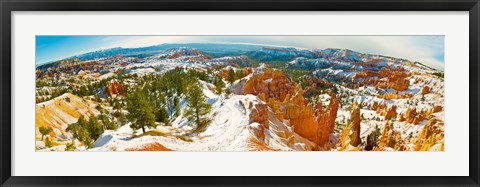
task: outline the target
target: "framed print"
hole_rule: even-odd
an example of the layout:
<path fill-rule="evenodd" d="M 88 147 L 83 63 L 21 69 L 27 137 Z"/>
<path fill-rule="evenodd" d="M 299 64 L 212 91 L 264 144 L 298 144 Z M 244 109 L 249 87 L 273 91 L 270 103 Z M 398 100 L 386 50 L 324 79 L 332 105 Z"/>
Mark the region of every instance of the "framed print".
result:
<path fill-rule="evenodd" d="M 226 1 L 144 1 L 53 2 L 40 0 L 31 2 L 15 1 L 2 1 L 2 64 L 1 89 L 1 186 L 90 186 L 117 185 L 121 186 L 274 185 L 343 185 L 347 186 L 368 185 L 463 185 L 478 186 L 478 53 L 478 1 L 345 2 L 311 1 Z"/>

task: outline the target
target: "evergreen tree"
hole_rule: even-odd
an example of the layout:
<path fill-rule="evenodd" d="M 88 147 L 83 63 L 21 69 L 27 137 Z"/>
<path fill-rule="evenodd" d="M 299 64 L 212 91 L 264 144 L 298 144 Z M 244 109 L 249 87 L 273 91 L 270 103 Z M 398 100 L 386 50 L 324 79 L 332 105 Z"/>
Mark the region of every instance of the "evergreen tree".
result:
<path fill-rule="evenodd" d="M 103 129 L 106 130 L 115 130 L 117 127 L 115 123 L 111 120 L 110 119 L 106 114 L 101 114 L 99 117 L 103 125 Z"/>
<path fill-rule="evenodd" d="M 90 139 L 96 140 L 104 131 L 103 125 L 101 124 L 96 116 L 92 115 L 89 120 L 87 124 L 87 129 L 89 136 Z"/>
<path fill-rule="evenodd" d="M 78 134 L 79 128 L 82 128 L 86 126 L 87 122 L 85 119 L 85 118 L 82 114 L 77 121 L 78 122 L 68 125 L 67 129 L 66 127 L 66 132 L 72 132 L 74 138 L 80 139 L 79 138 L 79 132 Z"/>
<path fill-rule="evenodd" d="M 128 112 L 127 118 L 131 121 L 131 129 L 137 129 L 141 128 L 144 134 L 145 132 L 145 126 L 152 127 L 156 127 L 155 121 L 154 108 L 152 103 L 148 102 L 148 97 L 147 92 L 141 89 L 137 89 L 131 93 L 127 94 L 127 99 L 126 97 L 127 104 L 126 108 Z"/>
<path fill-rule="evenodd" d="M 225 92 L 227 95 L 227 96 L 231 94 L 231 90 L 227 88 L 225 91 Z"/>
<path fill-rule="evenodd" d="M 119 111 L 123 108 L 123 103 L 116 97 L 113 101 L 113 109 Z"/>
<path fill-rule="evenodd" d="M 73 139 L 71 143 L 67 143 L 66 146 L 65 151 L 74 151 L 76 149 L 75 142 L 74 143 Z"/>
<path fill-rule="evenodd" d="M 43 126 L 39 128 L 39 130 L 42 135 L 42 136 L 41 140 L 43 141 L 45 135 L 47 135 L 54 130 L 53 129 L 52 127 L 45 127 Z"/>
<path fill-rule="evenodd" d="M 230 67 L 228 71 L 228 75 L 227 79 L 230 84 L 232 84 L 235 80 L 235 71 L 231 68 Z"/>
<path fill-rule="evenodd" d="M 80 127 L 78 130 L 78 139 L 84 144 L 88 147 L 92 147 L 93 141 L 91 138 L 89 133 L 86 127 Z"/>
<path fill-rule="evenodd" d="M 79 96 L 83 96 L 82 97 L 87 95 L 88 94 L 87 91 L 86 87 L 83 85 L 80 87 L 79 94 Z"/>
<path fill-rule="evenodd" d="M 167 124 L 168 126 L 168 122 L 169 124 L 168 116 L 169 118 L 168 113 L 165 107 L 159 107 L 158 111 L 157 109 L 156 120 L 160 122 L 164 122 L 166 126 Z"/>
<path fill-rule="evenodd" d="M 208 119 L 204 117 L 207 113 L 209 113 L 211 109 L 211 105 L 205 102 L 205 96 L 202 89 L 201 88 L 198 83 L 197 81 L 196 83 L 192 84 L 187 90 L 186 100 L 188 108 L 187 108 L 185 112 L 185 116 L 190 120 L 194 120 L 197 127 L 198 128 L 207 124 L 209 120 Z"/>
<path fill-rule="evenodd" d="M 235 72 L 237 79 L 240 79 L 244 77 L 244 73 L 245 74 L 243 69 L 238 70 L 236 73 Z"/>
<path fill-rule="evenodd" d="M 180 100 L 179 98 L 175 96 L 173 100 L 174 104 L 175 115 L 177 116 L 180 115 Z"/>
<path fill-rule="evenodd" d="M 225 83 L 223 82 L 221 77 L 219 76 L 215 76 L 213 83 L 216 87 L 216 92 L 217 94 L 221 94 L 222 93 L 224 86 L 225 88 Z"/>
<path fill-rule="evenodd" d="M 46 147 L 49 148 L 53 146 L 53 145 L 50 139 L 47 137 L 44 142 Z"/>
<path fill-rule="evenodd" d="M 120 125 L 121 126 L 122 126 L 126 123 L 126 119 L 124 114 L 122 113 L 124 112 L 119 112 L 117 119 L 119 121 Z"/>

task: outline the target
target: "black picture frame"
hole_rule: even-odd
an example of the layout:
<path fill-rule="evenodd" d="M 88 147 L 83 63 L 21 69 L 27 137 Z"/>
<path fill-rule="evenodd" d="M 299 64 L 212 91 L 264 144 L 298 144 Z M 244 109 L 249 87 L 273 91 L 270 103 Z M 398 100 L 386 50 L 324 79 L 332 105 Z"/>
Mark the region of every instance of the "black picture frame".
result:
<path fill-rule="evenodd" d="M 127 0 L 65 0 L 1 0 L 0 4 L 1 14 L 1 46 L 0 55 L 1 59 L 0 92 L 0 183 L 4 186 L 214 186 L 278 186 L 282 185 L 291 186 L 370 186 L 374 185 L 387 186 L 437 186 L 441 185 L 450 186 L 479 186 L 479 123 L 478 119 L 480 102 L 478 98 L 480 73 L 479 58 L 479 0 L 226 0 L 143 0 L 139 1 Z M 12 11 L 469 11 L 469 96 L 470 100 L 469 111 L 469 176 L 461 176 L 415 177 L 411 176 L 399 177 L 305 177 L 175 177 L 57 177 L 27 177 L 11 175 L 11 152 L 12 146 L 11 131 L 12 100 L 11 44 L 12 27 L 11 16 Z"/>

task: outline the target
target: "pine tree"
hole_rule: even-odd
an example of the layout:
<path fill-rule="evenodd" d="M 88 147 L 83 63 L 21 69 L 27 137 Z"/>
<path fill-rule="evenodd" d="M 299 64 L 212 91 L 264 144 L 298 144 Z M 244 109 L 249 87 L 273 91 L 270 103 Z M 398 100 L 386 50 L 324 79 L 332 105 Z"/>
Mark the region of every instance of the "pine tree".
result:
<path fill-rule="evenodd" d="M 124 116 L 123 112 L 119 112 L 117 119 L 119 122 L 121 127 L 122 126 L 126 123 L 125 114 Z"/>
<path fill-rule="evenodd" d="M 44 142 L 46 147 L 49 148 L 53 146 L 53 145 L 50 139 L 47 137 Z"/>
<path fill-rule="evenodd" d="M 66 146 L 65 151 L 74 151 L 76 149 L 75 142 L 74 143 L 73 139 L 71 143 L 67 143 Z"/>
<path fill-rule="evenodd" d="M 67 129 L 66 127 L 66 132 L 72 132 L 74 138 L 80 139 L 79 138 L 79 129 L 85 127 L 87 123 L 84 116 L 82 114 L 77 121 L 78 122 L 68 125 Z"/>
<path fill-rule="evenodd" d="M 223 90 L 223 89 L 225 86 L 225 84 L 220 76 L 215 76 L 213 83 L 216 87 L 216 90 L 217 94 L 221 94 Z"/>
<path fill-rule="evenodd" d="M 235 72 L 237 79 L 240 79 L 244 77 L 244 73 L 245 74 L 243 69 L 238 70 L 236 73 Z"/>
<path fill-rule="evenodd" d="M 194 119 L 196 126 L 197 124 L 197 128 L 199 128 L 207 124 L 209 121 L 208 119 L 204 117 L 207 113 L 209 113 L 211 109 L 211 105 L 205 102 L 205 96 L 203 92 L 201 87 L 199 86 L 198 82 L 197 82 L 193 84 L 187 89 L 186 98 L 186 102 L 188 107 L 185 112 L 185 116 L 190 120 Z"/>
<path fill-rule="evenodd" d="M 92 115 L 89 120 L 87 124 L 87 129 L 89 136 L 90 139 L 96 140 L 104 131 L 103 125 L 101 124 L 96 116 Z"/>
<path fill-rule="evenodd" d="M 175 115 L 177 116 L 180 115 L 180 100 L 179 98 L 175 96 L 173 100 L 174 106 Z"/>
<path fill-rule="evenodd" d="M 78 139 L 82 142 L 88 147 L 92 147 L 93 141 L 91 138 L 89 133 L 86 127 L 80 127 L 78 130 Z"/>
<path fill-rule="evenodd" d="M 232 84 L 235 80 L 235 71 L 231 68 L 230 67 L 228 71 L 228 75 L 227 79 L 230 84 Z"/>
<path fill-rule="evenodd" d="M 131 121 L 131 129 L 137 129 L 141 128 L 144 134 L 145 132 L 145 126 L 152 127 L 156 127 L 155 120 L 154 108 L 152 103 L 148 102 L 148 97 L 147 92 L 141 89 L 137 89 L 131 93 L 127 94 L 127 99 L 126 97 L 127 104 L 126 108 L 128 112 L 127 118 Z"/>
<path fill-rule="evenodd" d="M 163 122 L 166 124 L 164 125 L 169 125 L 169 116 L 166 108 L 165 107 L 161 107 L 159 111 L 160 111 L 159 114 L 159 121 Z"/>
<path fill-rule="evenodd" d="M 43 126 L 39 128 L 39 130 L 42 135 L 42 136 L 41 140 L 43 141 L 45 135 L 47 135 L 54 130 L 53 129 L 52 127 L 45 127 Z"/>
<path fill-rule="evenodd" d="M 110 119 L 106 114 L 102 114 L 100 115 L 100 119 L 102 122 L 104 131 L 105 130 L 113 130 L 117 129 L 117 125 L 111 120 Z"/>

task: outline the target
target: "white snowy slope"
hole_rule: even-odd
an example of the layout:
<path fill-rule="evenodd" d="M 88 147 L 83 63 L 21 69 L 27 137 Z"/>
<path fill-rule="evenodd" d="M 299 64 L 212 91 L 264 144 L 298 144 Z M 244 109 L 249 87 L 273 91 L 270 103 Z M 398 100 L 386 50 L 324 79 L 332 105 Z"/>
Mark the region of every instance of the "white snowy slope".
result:
<path fill-rule="evenodd" d="M 89 149 L 89 151 L 106 151 L 110 150 L 123 151 L 129 149 L 141 148 L 143 146 L 154 143 L 158 143 L 171 150 L 186 151 L 235 151 L 258 150 L 311 150 L 314 144 L 293 132 L 291 128 L 276 118 L 270 110 L 269 130 L 256 122 L 250 123 L 249 115 L 251 111 L 248 106 L 264 103 L 254 95 L 234 95 L 228 98 L 224 98 L 219 99 L 220 96 L 214 94 L 205 86 L 204 91 L 209 102 L 213 101 L 211 113 L 207 116 L 212 119 L 206 130 L 193 137 L 182 137 L 193 128 L 184 124 L 184 117 L 180 116 L 173 122 L 172 127 L 166 126 L 159 126 L 155 129 L 149 129 L 149 131 L 158 131 L 163 133 L 163 136 L 153 136 L 147 135 L 136 138 L 131 137 L 135 134 L 141 134 L 141 132 L 132 130 L 128 124 L 123 126 L 115 131 L 106 131 L 95 143 L 95 148 Z M 291 131 L 288 133 L 293 133 L 293 141 L 279 136 L 279 134 L 285 134 L 285 131 Z M 255 133 L 260 127 L 264 132 L 264 138 Z"/>

